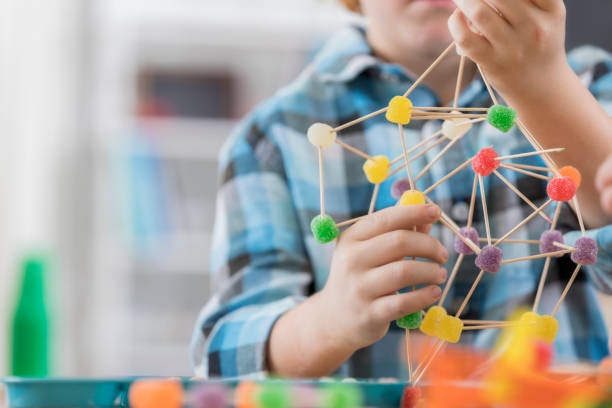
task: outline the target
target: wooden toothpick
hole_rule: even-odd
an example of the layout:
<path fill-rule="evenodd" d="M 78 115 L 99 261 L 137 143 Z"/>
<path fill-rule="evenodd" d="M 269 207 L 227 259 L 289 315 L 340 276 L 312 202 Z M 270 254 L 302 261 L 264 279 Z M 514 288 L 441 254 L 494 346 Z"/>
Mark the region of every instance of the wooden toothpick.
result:
<path fill-rule="evenodd" d="M 411 349 L 410 334 L 410 330 L 406 329 L 405 333 L 407 360 L 408 367 L 409 373 L 409 382 L 413 381 L 412 380 L 412 354 Z"/>
<path fill-rule="evenodd" d="M 319 172 L 320 192 L 320 205 L 321 217 L 325 217 L 325 194 L 324 175 L 323 158 L 323 154 L 322 147 L 318 147 Z"/>
<path fill-rule="evenodd" d="M 514 263 L 522 261 L 531 260 L 562 255 L 563 255 L 574 252 L 576 250 L 572 248 L 573 249 L 566 249 L 558 251 L 547 253 L 540 254 L 529 256 L 512 259 L 503 260 L 502 263 L 503 265 L 511 263 Z"/>
<path fill-rule="evenodd" d="M 492 245 L 491 239 L 491 235 L 489 221 L 487 206 L 486 197 L 483 180 L 481 175 L 478 175 L 478 180 L 480 189 L 482 206 L 483 212 L 486 231 L 486 234 L 488 245 Z"/>
<path fill-rule="evenodd" d="M 470 240 L 461 235 L 457 229 L 448 222 L 445 218 L 446 217 L 441 216 L 439 220 L 442 224 L 446 226 L 455 236 L 461 240 L 477 254 L 481 253 L 480 252 L 480 248 L 477 246 Z"/>
<path fill-rule="evenodd" d="M 420 152 L 414 156 L 410 158 L 411 163 L 426 154 L 431 150 L 446 140 L 445 136 L 437 140 L 437 141 Z M 388 177 L 391 177 L 404 168 L 403 163 L 402 165 L 391 172 Z M 416 178 L 415 181 L 416 183 Z"/>
<path fill-rule="evenodd" d="M 515 186 L 500 173 L 496 169 L 492 172 L 508 187 L 533 209 L 537 211 L 537 206 L 530 200 Z M 543 218 L 550 224 L 552 222 L 548 216 L 542 212 L 538 214 Z"/>
<path fill-rule="evenodd" d="M 413 381 L 413 386 L 419 385 L 418 384 L 431 364 L 446 343 L 445 341 L 440 341 L 435 350 L 431 356 L 428 360 L 424 360 L 421 364 L 422 365 L 424 364 L 423 368 L 419 371 L 420 365 L 415 372 L 415 376 L 416 378 L 414 382 Z"/>
<path fill-rule="evenodd" d="M 490 85 L 489 82 L 486 77 L 479 64 L 477 64 L 477 67 L 479 71 L 483 81 L 487 89 L 492 100 L 495 105 L 499 105 L 499 103 L 495 95 L 493 90 Z"/>
<path fill-rule="evenodd" d="M 416 145 L 409 149 L 407 150 L 408 154 L 411 154 L 422 147 L 423 147 L 436 139 L 443 134 L 441 130 L 440 131 L 433 134 L 420 142 Z M 402 160 L 404 157 L 403 153 L 402 153 L 391 161 L 390 164 L 393 165 Z"/>
<path fill-rule="evenodd" d="M 554 244 L 552 245 L 559 247 L 559 248 L 563 248 L 567 250 L 573 251 L 577 250 L 574 247 L 567 245 L 563 243 L 557 242 L 556 241 L 552 243 Z"/>
<path fill-rule="evenodd" d="M 447 296 L 451 286 L 453 283 L 457 273 L 462 263 L 465 256 L 464 254 L 459 254 L 459 255 L 453 268 L 450 276 L 448 279 L 441 296 L 438 303 L 438 306 L 442 306 Z"/>
<path fill-rule="evenodd" d="M 400 136 L 403 153 L 404 154 L 405 166 L 407 173 L 410 185 L 411 190 L 415 190 L 415 184 L 410 167 L 410 161 L 408 155 L 405 138 L 404 136 L 403 125 L 399 123 L 398 124 L 399 134 Z"/>
<path fill-rule="evenodd" d="M 459 166 L 454 170 L 441 179 L 437 182 L 428 188 L 422 193 L 427 194 L 440 185 L 452 177 L 457 173 L 462 170 L 466 167 L 471 164 L 473 158 L 471 158 Z"/>
<path fill-rule="evenodd" d="M 577 264 L 577 265 L 573 273 L 564 290 L 551 315 L 553 317 L 555 316 L 559 309 L 561 304 L 568 293 L 582 266 L 582 264 Z"/>
<path fill-rule="evenodd" d="M 575 208 L 577 217 L 578 219 L 582 234 L 583 237 L 586 236 L 586 232 L 585 228 L 582 214 L 580 209 L 578 200 L 576 196 L 572 197 L 572 202 Z"/>
<path fill-rule="evenodd" d="M 541 242 L 538 240 L 529 240 L 511 239 L 507 239 L 503 241 L 506 243 L 526 244 L 530 244 L 539 245 Z M 494 243 L 499 242 L 499 238 L 493 238 L 490 240 Z M 488 242 L 487 238 L 479 238 L 480 243 L 481 242 Z"/>
<path fill-rule="evenodd" d="M 508 238 L 521 228 L 526 224 L 533 218 L 551 204 L 552 200 L 549 199 L 540 207 L 521 222 L 506 234 L 497 241 L 494 245 L 497 246 L 502 243 Z"/>
<path fill-rule="evenodd" d="M 527 157 L 537 155 L 542 155 L 546 153 L 557 152 L 561 152 L 565 150 L 565 148 L 553 148 L 551 149 L 543 150 L 512 155 L 506 156 L 496 157 L 495 160 L 506 160 L 524 157 Z"/>
<path fill-rule="evenodd" d="M 475 207 L 476 196 L 477 194 L 478 174 L 475 174 L 470 201 L 468 216 L 467 225 L 467 231 L 471 228 L 473 220 L 473 216 Z"/>
<path fill-rule="evenodd" d="M 550 173 L 554 173 L 555 172 L 551 169 L 546 167 L 529 165 L 522 164 L 516 163 L 505 163 L 501 165 L 504 166 L 511 166 L 517 168 L 546 172 Z"/>
<path fill-rule="evenodd" d="M 408 97 L 412 92 L 433 70 L 450 52 L 455 46 L 454 40 L 448 47 L 430 66 L 413 84 L 403 95 L 404 97 Z"/>
<path fill-rule="evenodd" d="M 343 142 L 337 138 L 336 137 L 335 142 L 344 148 L 362 157 L 367 160 L 373 160 L 373 157 L 372 157 L 357 149 Z"/>
<path fill-rule="evenodd" d="M 368 215 L 364 215 L 364 216 L 357 217 L 352 219 L 341 222 L 336 224 L 336 227 L 339 228 L 356 223 L 357 222 L 366 217 Z"/>
<path fill-rule="evenodd" d="M 502 168 L 516 172 L 530 176 L 536 178 L 548 181 L 552 180 L 552 177 L 547 176 L 539 174 L 513 166 L 513 165 L 503 163 L 499 166 Z"/>
<path fill-rule="evenodd" d="M 515 123 L 520 130 L 521 130 L 528 141 L 532 146 L 536 150 L 543 151 L 543 148 L 524 123 L 520 119 L 516 119 Z M 542 158 L 548 167 L 552 169 L 553 173 L 557 176 L 560 176 L 556 162 L 552 158 L 548 153 L 544 153 Z"/>
<path fill-rule="evenodd" d="M 352 126 L 371 118 L 386 112 L 388 110 L 388 106 L 383 108 L 363 116 L 344 124 L 337 127 L 332 130 L 335 132 L 339 132 Z"/>
<path fill-rule="evenodd" d="M 451 107 L 414 107 L 413 109 L 417 110 L 428 111 L 451 111 L 456 110 L 462 112 L 479 112 L 484 111 L 486 112 L 490 109 L 486 107 L 457 107 L 459 108 Z"/>
<path fill-rule="evenodd" d="M 463 80 L 463 76 L 465 64 L 465 56 L 462 55 L 460 59 L 458 72 L 456 85 L 455 90 L 453 105 L 454 108 L 457 108 Z"/>
<path fill-rule="evenodd" d="M 479 274 L 473 284 L 457 312 L 455 316 L 455 317 L 460 318 L 461 315 L 468 303 L 475 290 L 483 277 L 485 273 L 485 270 L 481 270 Z"/>
<path fill-rule="evenodd" d="M 368 215 L 372 214 L 374 211 L 377 199 L 379 192 L 380 187 L 380 183 L 375 184 L 375 185 L 369 208 Z"/>

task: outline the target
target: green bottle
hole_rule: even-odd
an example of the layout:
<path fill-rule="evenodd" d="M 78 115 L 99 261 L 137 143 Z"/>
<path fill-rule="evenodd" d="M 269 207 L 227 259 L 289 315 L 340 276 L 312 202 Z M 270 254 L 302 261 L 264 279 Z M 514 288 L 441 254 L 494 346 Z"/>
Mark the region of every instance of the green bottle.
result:
<path fill-rule="evenodd" d="M 49 364 L 49 327 L 48 316 L 45 299 L 44 280 L 48 262 L 41 256 L 31 256 L 25 258 L 22 265 L 22 280 L 21 291 L 16 308 L 13 322 L 12 341 L 12 361 L 11 374 L 15 376 L 36 377 L 47 377 Z"/>

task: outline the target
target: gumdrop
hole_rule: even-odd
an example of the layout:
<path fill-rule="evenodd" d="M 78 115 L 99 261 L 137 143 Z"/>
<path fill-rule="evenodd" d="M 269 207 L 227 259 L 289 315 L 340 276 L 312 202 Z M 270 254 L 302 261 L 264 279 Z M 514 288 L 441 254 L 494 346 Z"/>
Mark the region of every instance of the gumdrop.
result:
<path fill-rule="evenodd" d="M 256 398 L 259 388 L 257 384 L 251 381 L 244 381 L 238 384 L 234 392 L 234 404 L 235 408 L 258 408 Z"/>
<path fill-rule="evenodd" d="M 134 408 L 180 408 L 182 404 L 183 389 L 181 383 L 177 381 L 165 380 L 140 380 L 135 382 L 130 386 L 128 396 L 130 406 Z"/>
<path fill-rule="evenodd" d="M 551 200 L 562 202 L 566 202 L 570 200 L 575 196 L 576 192 L 576 187 L 572 179 L 569 177 L 562 176 L 564 177 L 556 177 L 552 179 L 549 183 L 547 187 L 547 192 Z"/>
<path fill-rule="evenodd" d="M 517 116 L 517 112 L 513 108 L 506 107 L 499 105 L 495 105 L 490 108 L 487 116 L 487 120 L 492 126 L 505 133 L 506 133 L 512 129 L 514 125 Z"/>
<path fill-rule="evenodd" d="M 563 234 L 557 230 L 550 231 L 545 231 L 541 234 L 540 241 L 540 253 L 543 254 L 557 252 L 563 249 L 559 247 L 554 245 L 554 241 L 563 244 L 564 242 Z M 564 255 L 556 255 L 552 257 L 561 257 Z"/>
<path fill-rule="evenodd" d="M 324 387 L 322 391 L 322 402 L 321 406 L 324 408 L 350 408 L 362 406 L 363 400 L 363 395 L 359 387 L 348 384 L 331 384 Z"/>
<path fill-rule="evenodd" d="M 319 147 L 324 149 L 329 147 L 336 141 L 337 134 L 332 127 L 326 124 L 320 123 L 315 123 L 308 128 L 307 135 L 308 139 L 313 146 Z"/>
<path fill-rule="evenodd" d="M 572 166 L 564 166 L 563 168 L 559 169 L 559 172 L 561 176 L 567 177 L 571 178 L 575 185 L 575 186 L 577 190 L 580 186 L 582 181 L 582 177 L 580 171 L 574 167 Z"/>
<path fill-rule="evenodd" d="M 415 312 L 400 318 L 395 321 L 398 327 L 406 329 L 415 329 L 419 328 L 422 322 L 422 311 Z"/>
<path fill-rule="evenodd" d="M 411 119 L 413 106 L 412 102 L 409 98 L 402 96 L 394 96 L 389 103 L 387 112 L 386 113 L 386 119 L 391 122 L 400 124 L 405 125 L 409 123 Z"/>
<path fill-rule="evenodd" d="M 479 237 L 478 233 L 476 229 L 472 227 L 468 230 L 467 227 L 464 227 L 459 230 L 460 234 L 474 243 L 479 248 Z M 469 255 L 474 254 L 474 251 L 462 240 L 455 236 L 454 245 L 454 250 L 460 254 Z"/>
<path fill-rule="evenodd" d="M 421 325 L 420 330 L 425 334 L 433 337 L 437 337 L 438 329 L 439 325 L 444 317 L 447 316 L 447 312 L 443 307 L 439 306 L 432 306 L 426 313 Z"/>
<path fill-rule="evenodd" d="M 526 312 L 520 317 L 520 322 L 526 324 L 528 332 L 535 336 L 539 340 L 543 341 L 547 344 L 552 344 L 555 340 L 558 329 L 558 322 L 554 317 L 547 315 L 539 315 L 533 312 Z"/>
<path fill-rule="evenodd" d="M 194 389 L 191 393 L 191 403 L 190 407 L 195 408 L 224 408 L 230 405 L 228 390 L 224 386 L 215 384 L 204 384 Z"/>
<path fill-rule="evenodd" d="M 422 398 L 422 390 L 419 388 L 411 386 L 404 387 L 401 403 L 401 408 L 416 408 L 418 404 Z"/>
<path fill-rule="evenodd" d="M 378 184 L 383 182 L 387 178 L 389 171 L 390 167 L 390 163 L 387 157 L 380 155 L 367 160 L 363 166 L 363 170 L 369 182 L 373 184 Z"/>
<path fill-rule="evenodd" d="M 472 167 L 475 173 L 476 173 L 483 177 L 487 177 L 495 170 L 500 166 L 501 162 L 495 158 L 499 157 L 497 152 L 491 148 L 484 148 L 475 156 L 472 162 Z"/>
<path fill-rule="evenodd" d="M 403 193 L 400 199 L 400 205 L 420 205 L 425 204 L 425 196 L 420 191 L 416 190 L 408 190 Z"/>
<path fill-rule="evenodd" d="M 262 386 L 258 392 L 256 397 L 258 408 L 289 408 L 293 406 L 290 391 L 287 386 L 280 384 L 269 383 Z"/>
<path fill-rule="evenodd" d="M 489 245 L 482 248 L 480 254 L 476 257 L 475 263 L 477 267 L 490 273 L 495 273 L 499 272 L 502 264 L 503 256 L 503 252 L 500 248 L 493 246 Z"/>
<path fill-rule="evenodd" d="M 442 132 L 444 136 L 451 140 L 459 138 L 466 134 L 472 127 L 472 123 L 466 123 L 470 120 L 463 118 L 451 118 L 444 121 L 442 127 Z M 451 114 L 460 114 L 460 112 L 456 111 L 452 111 Z"/>
<path fill-rule="evenodd" d="M 437 337 L 450 343 L 457 343 L 460 339 L 462 333 L 463 327 L 463 323 L 459 318 L 452 316 L 446 315 L 442 320 L 439 326 Z"/>
<path fill-rule="evenodd" d="M 594 264 L 597 260 L 598 252 L 598 247 L 597 243 L 594 239 L 587 237 L 582 237 L 577 239 L 574 245 L 575 251 L 571 255 L 572 261 L 578 264 L 586 265 L 590 265 Z"/>
<path fill-rule="evenodd" d="M 311 230 L 317 242 L 323 244 L 328 243 L 332 241 L 338 237 L 339 231 L 335 224 L 334 220 L 328 215 L 320 216 L 322 215 L 317 215 L 312 219 L 311 224 Z"/>
<path fill-rule="evenodd" d="M 392 184 L 391 191 L 391 195 L 394 199 L 399 200 L 404 192 L 411 189 L 411 185 L 409 179 L 407 178 L 402 178 L 397 180 Z"/>

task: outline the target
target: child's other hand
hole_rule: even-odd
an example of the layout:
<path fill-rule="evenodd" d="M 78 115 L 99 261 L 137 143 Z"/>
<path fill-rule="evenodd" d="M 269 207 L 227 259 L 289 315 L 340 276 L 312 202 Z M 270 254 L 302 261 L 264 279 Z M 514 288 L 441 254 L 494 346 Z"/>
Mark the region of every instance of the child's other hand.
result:
<path fill-rule="evenodd" d="M 321 294 L 323 309 L 320 315 L 326 322 L 327 332 L 336 344 L 349 345 L 355 350 L 369 345 L 381 339 L 387 332 L 391 321 L 424 308 L 436 301 L 441 296 L 441 289 L 437 286 L 446 280 L 447 272 L 440 264 L 447 261 L 448 253 L 438 240 L 428 235 L 432 225 L 440 216 L 439 206 L 431 205 L 416 205 L 391 207 L 369 216 L 355 224 L 341 235 L 333 256 L 329 278 Z M 400 289 L 424 284 L 430 285 L 413 292 L 395 294 Z M 405 260 L 412 256 L 433 261 L 429 262 Z"/>
<path fill-rule="evenodd" d="M 465 55 L 479 64 L 494 86 L 506 97 L 511 96 L 515 93 L 541 95 L 546 93 L 546 87 L 557 80 L 562 81 L 570 70 L 566 60 L 565 49 L 565 7 L 562 0 L 454 0 L 458 8 L 449 18 L 449 28 L 453 37 Z"/>
<path fill-rule="evenodd" d="M 596 179 L 596 186 L 599 191 L 601 195 L 601 205 L 605 212 L 612 216 L 612 156 L 610 156 L 603 164 L 599 169 Z"/>

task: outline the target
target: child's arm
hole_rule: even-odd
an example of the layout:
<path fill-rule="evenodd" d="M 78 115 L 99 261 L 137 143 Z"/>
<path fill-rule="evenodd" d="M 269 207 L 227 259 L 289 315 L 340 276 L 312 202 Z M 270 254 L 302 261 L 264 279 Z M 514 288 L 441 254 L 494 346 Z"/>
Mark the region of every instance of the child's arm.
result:
<path fill-rule="evenodd" d="M 612 156 L 609 156 L 599 170 L 596 180 L 596 185 L 601 194 L 601 206 L 608 214 L 612 215 Z"/>
<path fill-rule="evenodd" d="M 413 206 L 395 206 L 376 213 L 360 221 L 341 235 L 333 256 L 330 275 L 324 289 L 282 316 L 273 327 L 268 347 L 269 367 L 277 374 L 294 377 L 312 377 L 329 375 L 359 349 L 370 345 L 381 339 L 389 329 L 390 322 L 403 316 L 423 309 L 437 300 L 442 292 L 438 286 L 428 286 L 413 292 L 395 294 L 402 288 L 424 284 L 434 285 L 441 284 L 446 280 L 447 272 L 438 264 L 446 262 L 448 255 L 446 250 L 438 241 L 427 234 L 431 224 L 439 218 L 440 210 L 436 205 L 417 205 Z M 430 259 L 433 263 L 405 260 L 412 256 Z M 419 226 L 419 231 L 413 233 L 412 226 Z"/>
<path fill-rule="evenodd" d="M 450 18 L 449 27 L 454 38 L 465 53 L 481 66 L 487 77 L 512 107 L 517 110 L 520 118 L 538 139 L 544 148 L 566 147 L 565 151 L 553 156 L 559 165 L 575 165 L 582 173 L 584 181 L 579 191 L 582 212 L 587 226 L 594 228 L 610 223 L 611 219 L 602 210 L 597 190 L 594 182 L 597 170 L 607 156 L 612 154 L 612 119 L 584 86 L 568 65 L 564 49 L 565 27 L 565 9 L 562 0 L 454 0 L 459 8 Z M 468 21 L 472 23 L 479 35 L 470 29 Z M 501 17 L 491 6 L 498 8 Z"/>

